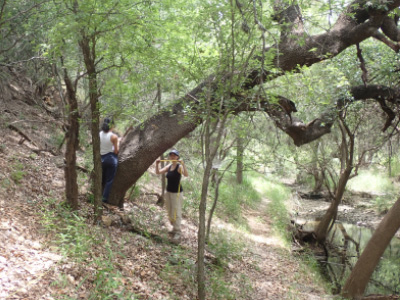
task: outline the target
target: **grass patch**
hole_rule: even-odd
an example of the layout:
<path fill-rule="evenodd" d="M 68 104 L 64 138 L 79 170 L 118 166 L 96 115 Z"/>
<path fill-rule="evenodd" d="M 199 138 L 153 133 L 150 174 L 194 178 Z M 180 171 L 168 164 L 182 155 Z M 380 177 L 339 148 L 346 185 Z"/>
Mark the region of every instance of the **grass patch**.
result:
<path fill-rule="evenodd" d="M 364 192 L 369 193 L 375 195 L 374 199 L 370 202 L 373 208 L 379 213 L 383 214 L 387 212 L 393 205 L 397 198 L 398 188 L 392 181 L 386 173 L 383 173 L 376 170 L 367 170 L 369 171 L 364 171 L 358 176 L 350 180 L 348 184 L 348 189 L 357 192 Z"/>
<path fill-rule="evenodd" d="M 21 162 L 17 162 L 13 164 L 12 168 L 11 177 L 14 182 L 18 185 L 19 185 L 24 177 L 25 177 L 26 173 L 24 170 L 24 166 Z"/>
<path fill-rule="evenodd" d="M 168 258 L 168 262 L 165 266 L 163 270 L 161 271 L 160 276 L 163 280 L 171 285 L 171 289 L 169 291 L 169 299 L 180 299 L 179 294 L 175 292 L 172 288 L 174 286 L 178 286 L 182 285 L 186 287 L 186 291 L 187 290 L 193 291 L 192 297 L 195 298 L 194 290 L 196 292 L 196 279 L 197 275 L 196 270 L 196 263 L 183 248 L 178 247 L 170 249 L 169 252 L 170 254 Z"/>
<path fill-rule="evenodd" d="M 332 283 L 326 279 L 323 275 L 323 271 L 313 252 L 309 249 L 305 248 L 305 251 L 300 254 L 293 256 L 290 255 L 290 259 L 296 260 L 299 267 L 296 273 L 295 272 L 294 282 L 311 282 L 315 285 L 322 288 L 325 292 L 333 289 Z M 293 297 L 288 299 L 299 299 L 295 295 L 299 293 L 300 288 L 294 283 L 290 293 Z M 289 255 L 286 251 L 285 254 Z"/>
<path fill-rule="evenodd" d="M 256 208 L 257 205 L 262 199 L 253 182 L 253 176 L 244 176 L 242 184 L 237 184 L 235 176 L 226 176 L 226 179 L 220 184 L 219 207 L 218 211 L 218 215 L 222 217 L 228 217 L 230 222 L 241 222 L 242 216 L 242 206 Z"/>
<path fill-rule="evenodd" d="M 215 260 L 210 261 L 206 260 L 206 287 L 207 299 L 223 300 L 246 299 L 251 299 L 252 286 L 248 278 L 244 275 L 238 275 L 235 279 L 234 285 L 229 277 L 232 275 L 227 267 L 228 263 L 240 259 L 244 246 L 239 237 L 227 231 L 219 231 L 217 234 L 211 235 L 211 240 L 208 246 L 209 250 L 215 256 Z M 187 292 L 192 291 L 192 295 L 187 294 L 192 300 L 196 298 L 197 283 L 196 285 L 197 276 L 196 261 L 192 258 L 185 248 L 177 248 L 172 248 L 168 260 L 169 262 L 162 271 L 160 275 L 163 280 L 173 286 L 178 287 L 182 285 L 186 287 Z M 170 290 L 169 295 L 170 299 L 182 299 L 179 296 L 179 291 Z M 240 292 L 236 291 L 238 286 L 240 286 Z"/>
<path fill-rule="evenodd" d="M 242 251 L 245 247 L 244 243 L 240 241 L 239 237 L 236 236 L 233 232 L 229 232 L 224 230 L 221 230 L 216 233 L 211 235 L 210 240 L 208 246 L 211 252 L 215 256 L 216 260 L 216 264 L 220 266 L 226 266 L 230 260 L 240 260 Z"/>
<path fill-rule="evenodd" d="M 390 163 L 391 168 L 391 172 L 390 176 L 393 177 L 398 177 L 400 174 L 400 159 L 397 157 L 393 157 Z M 388 168 L 389 161 L 387 161 L 385 165 Z"/>
<path fill-rule="evenodd" d="M 368 171 L 363 171 L 357 176 L 353 178 L 348 182 L 347 187 L 351 190 L 358 192 L 364 192 L 376 194 L 390 194 L 395 192 L 395 187 L 390 179 L 387 175 L 375 170 L 376 171 L 372 170 Z"/>
<path fill-rule="evenodd" d="M 393 195 L 392 197 L 386 196 L 379 196 L 373 199 L 372 204 L 373 208 L 380 214 L 386 214 L 389 210 L 394 204 L 395 203 L 397 198 Z"/>

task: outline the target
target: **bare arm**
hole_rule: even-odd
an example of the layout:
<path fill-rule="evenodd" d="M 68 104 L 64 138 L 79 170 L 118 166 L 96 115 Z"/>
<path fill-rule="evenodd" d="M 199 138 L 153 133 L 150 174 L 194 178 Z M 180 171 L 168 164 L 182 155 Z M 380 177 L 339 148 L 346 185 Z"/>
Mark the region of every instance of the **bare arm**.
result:
<path fill-rule="evenodd" d="M 114 134 L 113 134 L 110 139 L 110 140 L 112 143 L 114 147 L 114 153 L 117 154 L 119 153 L 118 136 Z"/>
<path fill-rule="evenodd" d="M 160 170 L 159 167 L 160 159 L 157 159 L 156 162 L 156 174 L 163 174 L 167 173 L 168 169 L 171 166 L 169 165 L 166 166 Z"/>

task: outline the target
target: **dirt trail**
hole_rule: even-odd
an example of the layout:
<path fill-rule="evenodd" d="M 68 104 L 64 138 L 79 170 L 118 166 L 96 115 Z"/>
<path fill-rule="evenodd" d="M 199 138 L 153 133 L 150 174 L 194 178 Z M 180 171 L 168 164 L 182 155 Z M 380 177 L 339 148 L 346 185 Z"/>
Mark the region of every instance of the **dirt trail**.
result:
<path fill-rule="evenodd" d="M 324 295 L 324 291 L 312 280 L 309 275 L 305 276 L 306 269 L 302 269 L 301 263 L 291 255 L 290 250 L 273 232 L 271 221 L 266 214 L 269 200 L 263 199 L 258 210 L 249 210 L 246 214 L 250 232 L 247 237 L 253 245 L 252 251 L 258 262 L 258 272 L 251 276 L 256 290 L 256 300 L 272 299 L 276 300 L 285 299 L 307 300 L 328 299 L 333 299 L 328 295 Z"/>

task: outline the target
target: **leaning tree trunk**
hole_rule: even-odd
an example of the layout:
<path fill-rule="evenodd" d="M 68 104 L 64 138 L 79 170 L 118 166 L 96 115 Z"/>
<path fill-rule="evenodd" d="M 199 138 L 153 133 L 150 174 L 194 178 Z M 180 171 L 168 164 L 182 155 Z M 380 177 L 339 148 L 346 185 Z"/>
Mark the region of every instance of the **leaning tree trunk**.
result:
<path fill-rule="evenodd" d="M 331 222 L 335 220 L 338 210 L 340 204 L 346 187 L 348 181 L 352 170 L 352 168 L 348 168 L 342 173 L 340 177 L 338 186 L 335 192 L 335 196 L 330 205 L 328 209 L 319 223 L 315 231 L 316 239 L 320 242 L 324 242 L 327 236 L 329 227 Z"/>
<path fill-rule="evenodd" d="M 341 172 L 338 184 L 334 192 L 334 196 L 330 206 L 315 230 L 316 239 L 320 242 L 324 242 L 327 236 L 331 222 L 334 222 L 336 218 L 339 206 L 343 197 L 345 190 L 347 184 L 354 166 L 353 167 L 354 155 L 354 134 L 350 132 L 350 130 L 347 125 L 344 121 L 343 117 L 340 117 L 339 124 L 340 129 L 342 137 L 341 150 Z M 350 137 L 349 138 L 349 145 L 348 145 L 346 136 Z"/>
<path fill-rule="evenodd" d="M 143 174 L 154 161 L 183 137 L 195 129 L 201 119 L 195 116 L 191 118 L 187 116 L 179 110 L 174 108 L 170 110 L 166 110 L 157 114 L 142 124 L 142 125 L 128 131 L 122 139 L 119 154 L 119 164 L 116 175 L 109 198 L 109 203 L 121 207 L 123 207 L 125 193 Z"/>
<path fill-rule="evenodd" d="M 342 296 L 353 299 L 359 299 L 363 296 L 364 292 L 372 274 L 380 260 L 380 259 L 391 240 L 400 227 L 400 198 L 399 198 L 380 223 L 357 262 L 345 284 L 342 291 Z"/>

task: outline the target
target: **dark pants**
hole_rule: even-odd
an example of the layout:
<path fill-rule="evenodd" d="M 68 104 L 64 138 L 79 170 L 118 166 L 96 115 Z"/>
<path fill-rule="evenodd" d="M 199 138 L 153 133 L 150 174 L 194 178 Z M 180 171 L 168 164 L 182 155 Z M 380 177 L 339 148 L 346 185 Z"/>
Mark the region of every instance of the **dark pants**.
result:
<path fill-rule="evenodd" d="M 112 153 L 108 153 L 106 154 L 101 156 L 102 166 L 102 180 L 103 192 L 103 196 L 102 198 L 103 202 L 108 202 L 108 199 L 112 185 L 116 172 L 118 163 L 118 159 L 116 154 Z"/>

